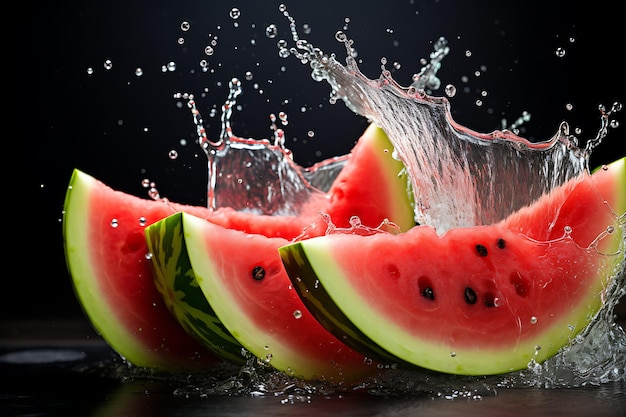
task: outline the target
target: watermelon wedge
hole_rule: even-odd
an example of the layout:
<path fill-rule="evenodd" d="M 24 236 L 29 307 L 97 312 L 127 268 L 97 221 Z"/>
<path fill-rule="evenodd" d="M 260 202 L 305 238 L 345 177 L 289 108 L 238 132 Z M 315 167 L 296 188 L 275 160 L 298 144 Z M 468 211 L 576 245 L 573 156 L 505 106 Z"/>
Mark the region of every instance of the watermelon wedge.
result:
<path fill-rule="evenodd" d="M 193 287 L 188 285 L 186 292 L 168 291 L 164 285 L 155 286 L 152 265 L 144 231 L 146 227 L 174 213 L 187 212 L 228 228 L 272 236 L 293 237 L 324 234 L 327 226 L 318 212 L 324 211 L 340 224 L 348 224 L 350 216 L 360 216 L 366 224 L 377 224 L 387 218 L 396 222 L 402 231 L 413 226 L 412 210 L 406 195 L 407 180 L 398 175 L 403 165 L 392 158 L 388 140 L 382 130 L 372 125 L 366 131 L 355 147 L 342 171 L 329 193 L 313 192 L 301 216 L 279 216 L 257 215 L 226 208 L 216 210 L 141 198 L 117 191 L 79 170 L 74 171 L 67 191 L 63 215 L 63 228 L 66 259 L 77 297 L 95 328 L 114 349 L 132 365 L 163 370 L 197 369 L 216 362 L 218 357 L 197 340 L 198 334 L 188 322 L 180 324 L 178 320 L 187 316 L 171 315 L 176 303 L 188 303 L 192 298 Z M 379 201 L 369 200 L 368 195 L 378 195 Z M 404 201 L 389 197 L 404 195 Z M 234 359 L 231 348 L 228 359 Z"/>
<path fill-rule="evenodd" d="M 302 239 L 323 234 L 329 226 L 319 214 L 308 220 L 303 218 L 255 216 L 263 221 L 285 222 L 284 232 L 277 236 L 272 232 L 277 226 L 268 228 L 270 232 L 249 233 L 250 229 L 237 227 L 245 233 L 228 233 L 228 229 L 207 224 L 202 227 L 182 220 L 180 216 L 174 215 L 146 227 L 146 236 L 156 283 L 171 310 L 186 329 L 200 340 L 212 351 L 230 361 L 241 362 L 243 358 L 240 353 L 242 346 L 263 360 L 270 354 L 278 358 L 271 362 L 274 367 L 306 379 L 318 377 L 336 381 L 345 378 L 361 377 L 365 372 L 376 371 L 369 365 L 363 367 L 364 358 L 339 342 L 309 316 L 297 321 L 300 331 L 294 332 L 293 325 L 282 328 L 284 312 L 306 311 L 290 286 L 276 249 L 295 238 Z M 327 213 L 334 223 L 336 218 L 340 224 L 349 224 L 350 216 L 356 216 L 364 223 L 376 227 L 386 218 L 393 218 L 402 230 L 407 230 L 414 225 L 405 179 L 397 175 L 403 168 L 401 163 L 393 158 L 389 141 L 381 130 L 372 126 L 365 131 L 350 155 L 350 163 L 345 166 L 329 190 Z M 250 286 L 251 272 L 265 258 L 279 267 L 271 284 Z M 193 235 L 198 240 L 202 238 L 200 254 L 191 261 L 191 254 L 199 251 L 190 246 L 188 235 Z M 250 322 L 246 310 L 261 312 L 268 317 L 260 322 Z M 296 229 L 288 224 L 295 222 L 301 225 L 299 233 L 289 235 L 288 230 Z M 315 339 L 317 344 L 325 347 L 307 350 L 307 346 Z M 216 267 L 212 265 L 226 263 L 228 258 L 233 258 L 229 267 Z M 233 284 L 236 289 L 220 288 L 224 283 Z M 248 254 L 253 255 L 256 265 L 249 265 Z M 346 363 L 341 367 L 336 363 L 329 368 L 333 359 Z M 267 314 L 268 306 L 282 303 Z M 202 280 L 196 278 L 196 270 L 203 272 Z M 348 351 L 348 357 L 341 353 L 342 349 Z M 207 299 L 201 297 L 200 286 Z M 268 350 L 268 346 L 282 346 Z"/>
<path fill-rule="evenodd" d="M 144 235 L 144 227 L 177 211 L 186 210 L 205 217 L 210 215 L 208 209 L 139 198 L 110 188 L 101 182 L 75 168 L 66 195 L 63 216 L 63 231 L 66 260 L 76 294 L 81 306 L 94 327 L 108 344 L 132 365 L 166 371 L 185 370 L 198 370 L 216 363 L 219 359 L 186 333 L 170 313 L 153 282 L 151 267 L 146 256 L 148 252 Z"/>
<path fill-rule="evenodd" d="M 588 326 L 603 306 L 603 299 L 616 288 L 625 265 L 626 157 L 592 173 L 586 174 L 554 189 L 535 203 L 520 210 L 501 222 L 492 225 L 452 229 L 439 236 L 432 227 L 418 226 L 401 235 L 382 234 L 359 236 L 352 234 L 333 234 L 283 246 L 279 251 L 291 281 L 307 307 L 327 329 L 359 351 L 374 355 L 386 361 L 408 364 L 446 373 L 472 375 L 498 374 L 526 368 L 532 362 L 540 363 L 553 356 Z"/>
<path fill-rule="evenodd" d="M 172 247 L 184 247 L 187 254 L 173 262 L 182 270 L 178 276 L 193 276 L 205 295 L 214 315 L 229 332 L 247 350 L 267 365 L 298 378 L 308 380 L 322 380 L 335 384 L 354 382 L 378 372 L 377 363 L 347 346 L 325 329 L 309 312 L 292 286 L 278 254 L 278 248 L 287 244 L 289 240 L 247 233 L 223 227 L 186 213 L 177 213 L 151 226 L 147 234 L 158 227 L 165 236 L 184 237 L 184 242 L 170 242 Z"/>

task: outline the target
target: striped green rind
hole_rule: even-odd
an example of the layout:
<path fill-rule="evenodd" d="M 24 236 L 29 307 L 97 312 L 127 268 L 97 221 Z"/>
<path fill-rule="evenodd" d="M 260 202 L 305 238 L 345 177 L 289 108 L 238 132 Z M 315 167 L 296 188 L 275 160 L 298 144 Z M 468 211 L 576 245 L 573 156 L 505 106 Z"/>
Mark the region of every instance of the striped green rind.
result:
<path fill-rule="evenodd" d="M 242 355 L 242 346 L 223 325 L 208 302 L 198 284 L 189 259 L 184 237 L 182 213 L 178 212 L 147 227 L 145 231 L 153 268 L 156 287 L 162 295 L 167 306 L 184 329 L 211 351 L 224 359 L 236 364 L 243 364 L 246 360 Z"/>

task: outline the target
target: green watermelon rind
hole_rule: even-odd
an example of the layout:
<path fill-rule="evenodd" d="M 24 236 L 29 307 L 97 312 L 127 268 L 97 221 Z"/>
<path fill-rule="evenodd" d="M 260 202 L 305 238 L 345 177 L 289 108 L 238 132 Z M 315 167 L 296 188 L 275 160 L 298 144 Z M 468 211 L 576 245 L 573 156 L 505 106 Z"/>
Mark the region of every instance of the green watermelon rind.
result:
<path fill-rule="evenodd" d="M 324 237 L 293 243 L 278 249 L 291 279 L 307 307 L 311 309 L 314 315 L 319 316 L 330 331 L 336 334 L 347 334 L 352 347 L 365 353 L 376 354 L 383 350 L 383 354 L 378 357 L 389 362 L 402 364 L 407 362 L 438 371 L 455 374 L 476 375 L 498 374 L 525 368 L 534 361 L 541 362 L 553 356 L 577 334 L 584 330 L 596 316 L 603 304 L 603 298 L 612 284 L 606 279 L 624 273 L 624 215 L 618 216 L 626 210 L 626 197 L 622 188 L 626 182 L 626 157 L 609 165 L 617 177 L 616 184 L 614 210 L 618 217 L 616 230 L 604 245 L 609 255 L 613 254 L 615 262 L 607 262 L 606 268 L 599 272 L 585 299 L 589 303 L 565 316 L 543 333 L 541 338 L 522 343 L 517 348 L 516 358 L 513 362 L 510 357 L 500 357 L 497 352 L 489 350 L 463 351 L 462 355 L 442 349 L 436 345 L 421 341 L 376 313 L 367 301 L 355 295 L 339 265 L 332 261 L 332 255 L 326 245 Z"/>
<path fill-rule="evenodd" d="M 164 298 L 169 309 L 186 331 L 211 351 L 222 358 L 236 364 L 245 364 L 245 357 L 241 354 L 242 346 L 223 325 L 206 299 L 198 283 L 190 262 L 183 234 L 182 212 L 178 212 L 145 228 L 146 239 L 151 256 L 151 263 L 154 273 L 154 278 L 157 288 Z"/>
<path fill-rule="evenodd" d="M 112 306 L 93 289 L 98 287 L 98 283 L 92 280 L 96 275 L 93 265 L 88 257 L 84 256 L 84 244 L 90 240 L 89 233 L 89 211 L 81 208 L 88 204 L 94 178 L 84 174 L 78 170 L 74 170 L 71 177 L 65 198 L 63 216 L 63 233 L 66 261 L 72 278 L 73 288 L 85 312 L 98 332 L 106 336 L 109 343 L 117 349 L 125 359 L 138 363 L 142 366 L 158 362 L 157 358 L 151 359 L 140 342 L 136 341 L 131 331 L 108 318 L 116 316 Z M 71 221 L 67 218 L 71 214 Z M 80 211 L 77 207 L 81 207 Z"/>

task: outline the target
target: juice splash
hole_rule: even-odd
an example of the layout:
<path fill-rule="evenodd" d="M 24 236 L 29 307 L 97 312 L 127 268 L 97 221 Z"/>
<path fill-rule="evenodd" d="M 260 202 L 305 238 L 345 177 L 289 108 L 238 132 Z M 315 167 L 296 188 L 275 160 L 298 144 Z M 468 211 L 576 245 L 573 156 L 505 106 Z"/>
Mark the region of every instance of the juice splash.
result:
<path fill-rule="evenodd" d="M 354 112 L 375 122 L 385 130 L 410 175 L 415 201 L 415 214 L 418 223 L 431 226 L 441 233 L 451 228 L 494 224 L 558 186 L 577 176 L 589 171 L 589 158 L 592 151 L 606 136 L 611 116 L 623 106 L 616 102 L 610 110 L 601 108 L 602 124 L 597 136 L 587 141 L 584 148 L 578 147 L 578 139 L 570 133 L 570 126 L 564 121 L 553 137 L 545 141 L 533 143 L 507 130 L 497 130 L 487 134 L 479 133 L 458 124 L 452 118 L 447 98 L 428 95 L 426 89 L 431 86 L 438 87 L 438 80 L 435 75 L 446 50 L 445 42 L 439 41 L 429 64 L 425 66 L 408 88 L 401 87 L 392 77 L 383 60 L 382 73 L 377 80 L 369 79 L 360 72 L 355 58 L 353 43 L 341 30 L 335 36 L 346 47 L 346 66 L 342 65 L 333 54 L 328 55 L 298 35 L 294 18 L 290 16 L 285 6 L 281 5 L 280 10 L 289 21 L 294 45 L 288 51 L 303 63 L 308 63 L 312 69 L 312 78 L 317 81 L 327 81 L 331 87 L 330 102 L 340 99 Z M 288 48 L 284 47 L 278 52 L 284 54 Z"/>
<path fill-rule="evenodd" d="M 310 167 L 304 168 L 294 162 L 292 152 L 285 147 L 285 132 L 276 126 L 276 115 L 270 114 L 274 134 L 273 141 L 266 139 L 246 139 L 235 136 L 231 126 L 231 119 L 237 98 L 243 91 L 240 80 L 233 78 L 229 83 L 229 95 L 222 107 L 221 120 L 221 130 L 217 141 L 212 141 L 208 138 L 201 115 L 197 108 L 193 95 L 178 93 L 173 97 L 186 99 L 197 129 L 198 142 L 208 158 L 208 184 L 207 197 L 208 207 L 212 209 L 227 207 L 237 210 L 266 215 L 298 215 L 305 204 L 313 198 L 323 199 L 323 192 L 328 190 L 348 158 L 348 154 L 319 162 Z M 286 125 L 286 114 L 281 112 L 279 116 Z"/>

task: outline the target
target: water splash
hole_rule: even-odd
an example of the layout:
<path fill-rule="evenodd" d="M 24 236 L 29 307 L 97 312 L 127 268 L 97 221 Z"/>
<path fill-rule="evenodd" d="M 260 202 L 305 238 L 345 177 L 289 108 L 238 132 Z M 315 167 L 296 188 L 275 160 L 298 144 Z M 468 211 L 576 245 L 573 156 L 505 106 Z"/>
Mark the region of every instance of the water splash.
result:
<path fill-rule="evenodd" d="M 192 94 L 184 93 L 175 94 L 175 99 L 186 99 L 193 118 L 199 143 L 208 158 L 208 207 L 212 209 L 227 207 L 237 210 L 266 215 L 298 215 L 306 204 L 316 198 L 323 199 L 323 192 L 328 190 L 348 159 L 348 155 L 328 159 L 306 168 L 295 163 L 291 151 L 285 147 L 285 132 L 272 123 L 273 139 L 249 139 L 241 138 L 233 134 L 231 120 L 238 98 L 243 92 L 240 80 L 234 77 L 229 83 L 229 95 L 222 106 L 221 121 L 221 129 L 218 140 L 214 141 L 209 139 L 202 117 Z M 287 116 L 281 112 L 279 116 L 283 125 L 286 125 Z"/>
<path fill-rule="evenodd" d="M 331 87 L 330 101 L 343 100 L 352 111 L 376 123 L 384 129 L 409 173 L 415 198 L 415 215 L 418 223 L 432 226 L 441 234 L 450 228 L 492 224 L 499 221 L 571 179 L 589 172 L 588 162 L 591 151 L 605 138 L 610 115 L 622 108 L 617 102 L 609 111 L 602 109 L 602 126 L 596 137 L 589 140 L 584 148 L 578 147 L 578 139 L 570 133 L 570 126 L 565 122 L 561 123 L 555 135 L 546 141 L 533 143 L 507 130 L 496 130 L 490 133 L 478 133 L 456 123 L 452 119 L 447 98 L 428 95 L 425 88 L 437 84 L 436 71 L 447 52 L 445 38 L 438 41 L 430 62 L 417 76 L 412 85 L 407 88 L 401 87 L 384 67 L 379 78 L 373 81 L 361 73 L 354 57 L 353 41 L 340 30 L 335 37 L 346 47 L 346 66 L 342 65 L 333 54 L 329 55 L 300 37 L 295 30 L 295 20 L 283 6 L 280 11 L 289 21 L 294 45 L 289 49 L 291 54 L 312 68 L 312 78 L 317 81 L 327 81 Z"/>

